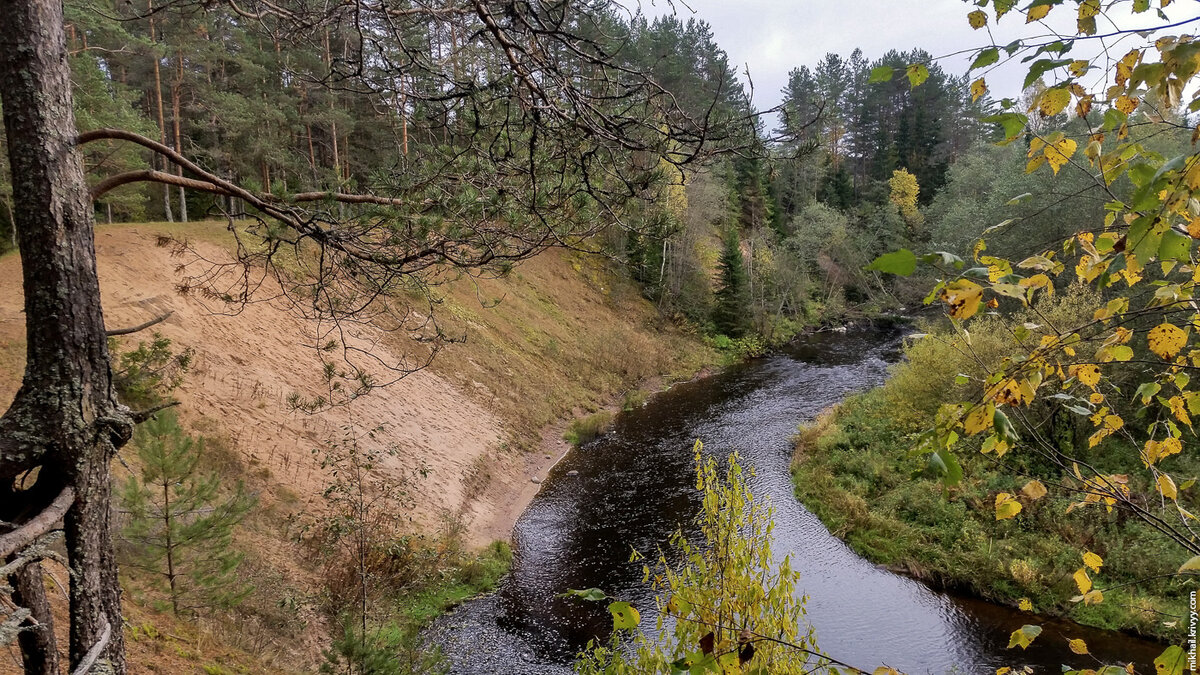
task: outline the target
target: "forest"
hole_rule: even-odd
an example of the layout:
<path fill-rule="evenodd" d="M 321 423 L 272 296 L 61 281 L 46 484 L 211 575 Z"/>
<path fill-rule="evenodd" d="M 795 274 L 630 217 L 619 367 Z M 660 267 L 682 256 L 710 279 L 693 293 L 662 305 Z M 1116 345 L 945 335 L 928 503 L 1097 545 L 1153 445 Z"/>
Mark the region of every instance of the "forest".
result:
<path fill-rule="evenodd" d="M 861 48 L 791 65 L 776 105 L 766 105 L 698 8 L 661 11 L 602 0 L 533 2 L 386 0 L 0 0 L 0 284 L 0 390 L 7 401 L 0 432 L 0 673 L 770 673 L 1033 672 L 1178 674 L 1195 671 L 1199 551 L 1194 416 L 1200 414 L 1197 288 L 1200 227 L 1200 54 L 1194 6 L 1170 0 L 976 0 L 955 17 L 974 48 L 948 55 L 863 35 Z"/>

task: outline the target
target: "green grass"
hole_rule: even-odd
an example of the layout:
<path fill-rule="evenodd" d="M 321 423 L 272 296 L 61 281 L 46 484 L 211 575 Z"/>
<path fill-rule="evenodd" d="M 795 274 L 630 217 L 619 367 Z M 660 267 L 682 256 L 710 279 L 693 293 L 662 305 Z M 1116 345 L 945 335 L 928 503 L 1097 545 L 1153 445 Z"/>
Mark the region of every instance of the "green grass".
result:
<path fill-rule="evenodd" d="M 564 434 L 563 438 L 575 447 L 583 445 L 607 432 L 612 424 L 614 416 L 611 411 L 601 411 L 573 420 Z"/>
<path fill-rule="evenodd" d="M 437 579 L 401 594 L 396 601 L 398 619 L 403 626 L 421 629 L 450 609 L 473 597 L 495 589 L 499 581 L 511 568 L 512 552 L 508 542 L 496 541 L 477 555 L 467 558 L 441 579 Z"/>
<path fill-rule="evenodd" d="M 942 587 L 960 590 L 1003 604 L 1016 605 L 1021 598 L 1030 598 L 1037 613 L 1062 616 L 1095 627 L 1125 630 L 1168 639 L 1181 639 L 1186 618 L 1173 627 L 1164 624 L 1174 619 L 1159 612 L 1184 617 L 1190 586 L 1183 579 L 1158 579 L 1143 583 L 1132 582 L 1174 572 L 1181 562 L 1179 548 L 1139 521 L 1095 508 L 1066 511 L 1072 499 L 1053 495 L 1028 504 L 1015 520 L 995 521 L 993 506 L 997 492 L 1017 493 L 1027 479 L 998 471 L 986 457 L 963 448 L 959 455 L 966 473 L 962 484 L 945 494 L 939 481 L 922 473 L 925 458 L 911 455 L 915 429 L 894 421 L 887 391 L 880 389 L 848 399 L 834 414 L 819 420 L 819 427 L 799 434 L 793 473 L 796 496 L 835 534 L 868 559 Z M 1113 588 L 1100 605 L 1086 606 L 1069 600 L 1078 593 L 1070 575 L 1082 566 L 1081 553 L 1088 549 L 1104 557 L 1104 568 L 1091 575 L 1097 589 Z"/>

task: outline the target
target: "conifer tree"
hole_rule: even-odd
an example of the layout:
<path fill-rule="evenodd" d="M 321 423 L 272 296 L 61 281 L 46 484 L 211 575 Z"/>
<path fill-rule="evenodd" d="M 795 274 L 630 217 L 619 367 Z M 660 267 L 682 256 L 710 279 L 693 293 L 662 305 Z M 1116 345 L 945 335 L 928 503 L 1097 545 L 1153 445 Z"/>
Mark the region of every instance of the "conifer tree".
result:
<path fill-rule="evenodd" d="M 172 411 L 164 411 L 138 428 L 134 438 L 140 463 L 140 476 L 130 476 L 121 494 L 121 503 L 129 518 L 122 533 L 129 544 L 131 566 L 150 572 L 163 586 L 175 615 L 203 608 L 225 608 L 237 604 L 251 590 L 237 582 L 236 571 L 244 556 L 232 548 L 233 531 L 256 501 L 245 493 L 240 481 L 229 496 L 221 496 L 220 479 L 215 473 L 203 473 L 198 469 L 204 446 L 204 439 L 187 435 Z"/>
<path fill-rule="evenodd" d="M 716 292 L 716 304 L 713 314 L 713 321 L 719 333 L 732 337 L 740 337 L 746 332 L 748 325 L 749 300 L 748 283 L 737 228 L 730 228 L 726 235 L 722 252 L 717 265 L 721 283 Z"/>

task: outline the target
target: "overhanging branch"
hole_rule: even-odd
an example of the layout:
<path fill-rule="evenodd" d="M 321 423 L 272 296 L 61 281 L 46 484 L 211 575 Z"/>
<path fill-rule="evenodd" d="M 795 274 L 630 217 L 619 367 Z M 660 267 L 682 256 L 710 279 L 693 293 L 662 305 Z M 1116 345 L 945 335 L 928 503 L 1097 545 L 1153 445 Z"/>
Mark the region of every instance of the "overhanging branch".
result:
<path fill-rule="evenodd" d="M 268 207 L 278 204 L 330 201 L 352 204 L 370 204 L 399 207 L 406 205 L 404 200 L 368 194 L 354 194 L 326 191 L 316 191 L 300 193 L 283 198 L 268 194 L 255 194 L 241 188 L 200 167 L 168 147 L 138 134 L 124 130 L 110 129 L 100 129 L 80 135 L 77 142 L 81 145 L 99 140 L 123 140 L 138 144 L 162 155 L 192 173 L 201 176 L 203 181 L 153 170 L 139 170 L 120 173 L 104 179 L 91 188 L 90 196 L 93 201 L 117 187 L 136 182 L 156 182 L 211 193 L 242 198 L 258 208 L 276 216 Z"/>

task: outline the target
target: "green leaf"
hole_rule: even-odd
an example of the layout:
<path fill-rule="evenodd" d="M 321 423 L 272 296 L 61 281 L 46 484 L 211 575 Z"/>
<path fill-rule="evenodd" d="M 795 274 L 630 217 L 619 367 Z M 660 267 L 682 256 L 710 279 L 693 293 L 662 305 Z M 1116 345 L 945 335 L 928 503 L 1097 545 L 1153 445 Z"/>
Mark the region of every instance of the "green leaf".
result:
<path fill-rule="evenodd" d="M 1158 253 L 1159 260 L 1169 260 L 1186 261 L 1190 260 L 1190 251 L 1192 239 L 1185 235 L 1179 233 L 1173 229 L 1169 229 L 1164 232 Z"/>
<path fill-rule="evenodd" d="M 600 588 L 591 588 L 583 590 L 569 589 L 565 592 L 557 595 L 557 597 L 578 597 L 590 601 L 601 601 L 608 597 Z"/>
<path fill-rule="evenodd" d="M 970 66 L 969 72 L 979 68 L 983 68 L 998 62 L 999 58 L 999 48 L 992 47 L 982 50 Z"/>
<path fill-rule="evenodd" d="M 1127 122 L 1127 115 L 1114 107 L 1105 111 L 1102 124 L 1102 131 L 1106 132 L 1116 130 Z"/>
<path fill-rule="evenodd" d="M 1141 398 L 1144 404 L 1148 404 L 1151 399 L 1161 390 L 1161 386 L 1158 382 L 1145 382 L 1139 386 L 1134 395 L 1135 398 Z"/>
<path fill-rule="evenodd" d="M 911 64 L 906 69 L 906 75 L 910 83 L 910 87 L 914 88 L 925 82 L 929 76 L 929 70 L 924 64 Z"/>
<path fill-rule="evenodd" d="M 1045 73 L 1056 68 L 1067 66 L 1071 63 L 1071 59 L 1041 59 L 1033 63 L 1030 67 L 1024 83 L 1023 88 L 1027 88 L 1031 86 Z"/>
<path fill-rule="evenodd" d="M 1016 431 L 1013 425 L 1005 413 L 1001 410 L 997 409 L 994 414 L 993 423 L 997 432 L 1000 437 L 1011 445 L 1016 443 L 1019 439 Z"/>
<path fill-rule="evenodd" d="M 619 601 L 609 605 L 609 611 L 613 616 L 614 630 L 632 630 L 637 627 L 640 621 L 640 616 L 638 612 L 629 602 Z"/>
<path fill-rule="evenodd" d="M 943 448 L 934 453 L 931 458 L 931 463 L 937 467 L 943 483 L 944 487 L 952 487 L 957 485 L 961 482 L 963 475 L 963 470 L 960 464 L 952 453 Z"/>
<path fill-rule="evenodd" d="M 929 265 L 940 264 L 947 266 L 952 266 L 958 269 L 962 269 L 964 262 L 962 258 L 952 253 L 942 251 L 932 252 L 921 257 L 922 261 Z"/>
<path fill-rule="evenodd" d="M 1184 650 L 1180 647 L 1176 645 L 1172 645 L 1165 650 L 1161 655 L 1154 660 L 1155 671 L 1156 675 L 1182 675 L 1183 670 L 1186 662 L 1186 656 Z"/>
<path fill-rule="evenodd" d="M 875 259 L 866 269 L 908 277 L 915 271 L 917 260 L 915 254 L 906 248 L 884 254 Z"/>
<path fill-rule="evenodd" d="M 1142 13 L 1146 11 L 1150 8 L 1150 0 L 1134 0 L 1133 5 L 1133 13 Z"/>
<path fill-rule="evenodd" d="M 883 66 L 872 68 L 869 79 L 869 83 L 880 83 L 890 81 L 894 75 L 894 71 L 893 67 Z"/>
<path fill-rule="evenodd" d="M 1011 634 L 1008 646 L 1010 649 L 1016 646 L 1020 646 L 1025 650 L 1033 641 L 1033 640 L 1041 634 L 1042 630 L 1041 626 L 1025 625 Z"/>
<path fill-rule="evenodd" d="M 1010 141 L 1020 135 L 1028 122 L 1028 118 L 1024 115 L 1019 113 L 1002 113 L 981 118 L 981 121 L 988 123 L 993 123 L 1001 125 L 1005 133 L 1006 141 Z"/>

